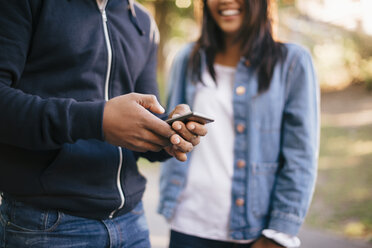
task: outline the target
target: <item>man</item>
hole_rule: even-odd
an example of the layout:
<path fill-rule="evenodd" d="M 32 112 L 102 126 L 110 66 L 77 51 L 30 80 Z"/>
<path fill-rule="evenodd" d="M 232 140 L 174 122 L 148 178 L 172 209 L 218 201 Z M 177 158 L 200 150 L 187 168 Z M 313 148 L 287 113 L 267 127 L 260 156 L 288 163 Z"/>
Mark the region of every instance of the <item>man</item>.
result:
<path fill-rule="evenodd" d="M 188 129 L 182 122 L 174 123 L 177 133 L 166 123 L 154 115 L 164 111 L 157 101 L 156 68 L 157 35 L 156 26 L 147 13 L 129 0 L 17 0 L 0 0 L 0 177 L 0 189 L 3 193 L 0 218 L 0 245 L 4 247 L 149 247 L 148 231 L 144 217 L 141 199 L 145 186 L 145 178 L 138 172 L 136 161 L 141 155 L 152 161 L 166 159 L 171 155 L 182 161 L 186 160 L 186 155 L 206 132 L 204 127 L 196 123 L 187 123 Z M 189 111 L 188 106 L 179 105 L 171 114 L 179 114 Z"/>

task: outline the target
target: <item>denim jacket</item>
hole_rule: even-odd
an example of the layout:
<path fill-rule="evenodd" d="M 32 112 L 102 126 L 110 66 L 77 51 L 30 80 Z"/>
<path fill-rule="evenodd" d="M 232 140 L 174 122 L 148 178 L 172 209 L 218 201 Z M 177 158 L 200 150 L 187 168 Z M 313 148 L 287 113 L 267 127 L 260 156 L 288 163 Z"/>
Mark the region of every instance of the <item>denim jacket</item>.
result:
<path fill-rule="evenodd" d="M 251 67 L 246 66 L 244 57 L 240 60 L 235 77 L 233 103 L 235 133 L 234 148 L 234 172 L 232 186 L 231 199 L 225 199 L 232 201 L 229 228 L 230 237 L 237 240 L 246 239 L 255 239 L 260 235 L 263 229 L 271 229 L 292 235 L 297 235 L 308 209 L 313 193 L 316 176 L 319 140 L 319 89 L 310 54 L 298 45 L 286 44 L 287 52 L 286 58 L 275 66 L 274 72 L 269 90 L 258 94 L 258 81 L 256 71 Z M 174 159 L 170 159 L 161 165 L 160 190 L 160 200 L 158 212 L 171 220 L 176 208 L 179 196 L 187 181 L 188 162 L 180 162 Z M 192 107 L 196 88 L 187 69 L 188 59 L 193 45 L 189 44 L 177 56 L 174 61 L 169 78 L 170 88 L 167 108 L 172 109 L 178 104 L 187 103 Z M 202 69 L 206 67 L 205 56 L 202 52 Z"/>

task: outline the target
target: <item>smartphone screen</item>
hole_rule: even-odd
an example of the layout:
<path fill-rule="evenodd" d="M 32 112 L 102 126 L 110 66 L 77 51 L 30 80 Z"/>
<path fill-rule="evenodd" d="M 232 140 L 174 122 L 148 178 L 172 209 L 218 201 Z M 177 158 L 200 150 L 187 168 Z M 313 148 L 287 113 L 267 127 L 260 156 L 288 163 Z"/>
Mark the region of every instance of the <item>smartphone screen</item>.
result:
<path fill-rule="evenodd" d="M 194 121 L 202 124 L 206 124 L 214 121 L 214 119 L 203 114 L 194 112 L 189 112 L 189 113 L 171 118 L 165 121 L 171 126 L 174 121 L 184 121 L 182 122 Z"/>

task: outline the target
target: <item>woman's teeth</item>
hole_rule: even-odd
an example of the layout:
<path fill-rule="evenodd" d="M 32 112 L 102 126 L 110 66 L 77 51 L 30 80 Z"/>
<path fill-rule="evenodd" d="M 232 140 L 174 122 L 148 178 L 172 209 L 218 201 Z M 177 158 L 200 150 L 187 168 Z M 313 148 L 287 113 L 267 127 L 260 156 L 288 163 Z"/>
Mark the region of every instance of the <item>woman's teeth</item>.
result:
<path fill-rule="evenodd" d="M 223 10 L 222 12 L 221 10 L 221 15 L 224 16 L 230 16 L 237 15 L 241 12 L 238 10 Z"/>

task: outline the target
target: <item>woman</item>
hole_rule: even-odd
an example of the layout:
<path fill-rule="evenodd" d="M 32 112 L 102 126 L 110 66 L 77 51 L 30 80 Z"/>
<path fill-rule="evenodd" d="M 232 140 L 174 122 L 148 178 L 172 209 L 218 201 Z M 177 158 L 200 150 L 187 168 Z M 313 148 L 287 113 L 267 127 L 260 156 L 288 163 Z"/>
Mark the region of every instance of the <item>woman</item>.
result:
<path fill-rule="evenodd" d="M 171 85 L 168 104 L 169 109 L 180 103 L 189 103 L 194 111 L 215 117 L 215 122 L 208 125 L 208 134 L 191 154 L 186 165 L 173 159 L 163 164 L 161 178 L 161 196 L 159 212 L 165 216 L 171 225 L 170 247 L 255 247 L 298 247 L 300 242 L 296 236 L 305 216 L 312 196 L 316 174 L 319 133 L 318 116 L 319 97 L 316 78 L 309 53 L 297 45 L 274 42 L 268 11 L 269 7 L 269 0 L 205 0 L 202 33 L 197 42 L 189 45 L 179 53 L 173 64 L 170 76 Z"/>

